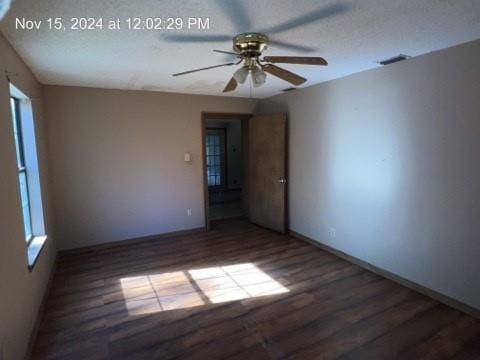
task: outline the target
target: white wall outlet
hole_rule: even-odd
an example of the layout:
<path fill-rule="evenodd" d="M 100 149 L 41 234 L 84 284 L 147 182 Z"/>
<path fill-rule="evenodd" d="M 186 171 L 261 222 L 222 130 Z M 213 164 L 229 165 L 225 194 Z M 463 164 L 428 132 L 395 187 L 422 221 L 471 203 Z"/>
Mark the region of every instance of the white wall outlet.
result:
<path fill-rule="evenodd" d="M 187 162 L 191 162 L 191 154 L 189 153 L 185 153 L 184 156 L 184 161 Z"/>
<path fill-rule="evenodd" d="M 191 209 L 187 209 L 187 216 L 192 216 L 192 210 Z"/>
<path fill-rule="evenodd" d="M 330 239 L 334 239 L 336 236 L 336 229 L 331 227 L 328 230 L 328 235 Z"/>

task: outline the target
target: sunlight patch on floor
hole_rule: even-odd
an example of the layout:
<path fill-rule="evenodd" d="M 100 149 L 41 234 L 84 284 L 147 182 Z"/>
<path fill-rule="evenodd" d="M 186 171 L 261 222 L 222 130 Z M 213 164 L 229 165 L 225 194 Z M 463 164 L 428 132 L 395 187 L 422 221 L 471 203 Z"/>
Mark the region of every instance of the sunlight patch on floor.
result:
<path fill-rule="evenodd" d="M 165 273 L 128 277 L 120 279 L 124 299 L 129 315 L 139 315 L 225 302 L 285 293 L 290 291 L 251 263 L 242 263 L 233 265 L 195 269 Z"/>

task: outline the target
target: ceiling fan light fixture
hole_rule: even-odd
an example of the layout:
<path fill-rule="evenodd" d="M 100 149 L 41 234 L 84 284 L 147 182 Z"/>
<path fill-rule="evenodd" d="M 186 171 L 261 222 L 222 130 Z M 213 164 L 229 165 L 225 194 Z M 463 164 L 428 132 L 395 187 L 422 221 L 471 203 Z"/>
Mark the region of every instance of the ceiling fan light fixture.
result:
<path fill-rule="evenodd" d="M 256 87 L 262 86 L 266 81 L 267 73 L 275 77 L 285 81 L 295 86 L 299 86 L 305 83 L 307 79 L 275 64 L 283 64 L 318 65 L 325 66 L 329 63 L 323 58 L 318 56 L 314 57 L 296 56 L 263 56 L 263 51 L 267 49 L 269 41 L 266 35 L 259 33 L 246 33 L 237 35 L 233 39 L 233 51 L 213 50 L 214 52 L 227 54 L 236 56 L 237 60 L 233 62 L 180 72 L 171 75 L 176 76 L 185 75 L 211 69 L 228 66 L 242 65 L 234 72 L 233 76 L 226 85 L 222 92 L 230 92 L 236 89 L 239 84 L 244 84 L 247 80 L 250 73 L 251 75 L 251 86 Z M 222 39 L 224 39 L 223 34 L 220 38 L 216 37 L 207 36 L 208 41 Z M 187 37 L 181 39 L 199 39 L 203 37 Z"/>
<path fill-rule="evenodd" d="M 244 66 L 241 67 L 241 68 L 236 71 L 235 72 L 233 75 L 234 78 L 238 83 L 243 84 L 244 84 L 248 76 L 249 72 L 248 68 Z"/>
<path fill-rule="evenodd" d="M 251 73 L 254 87 L 259 87 L 265 83 L 266 79 L 266 73 L 261 69 L 262 68 L 256 67 L 252 69 Z"/>

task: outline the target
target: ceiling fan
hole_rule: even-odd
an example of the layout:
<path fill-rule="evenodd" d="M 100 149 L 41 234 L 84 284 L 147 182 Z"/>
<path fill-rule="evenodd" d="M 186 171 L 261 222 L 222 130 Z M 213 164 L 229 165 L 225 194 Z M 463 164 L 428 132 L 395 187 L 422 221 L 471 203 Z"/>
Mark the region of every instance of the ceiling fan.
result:
<path fill-rule="evenodd" d="M 212 50 L 215 52 L 227 54 L 235 56 L 239 59 L 238 61 L 191 70 L 173 74 L 173 76 L 179 76 L 220 67 L 230 66 L 242 64 L 224 88 L 223 92 L 229 92 L 235 90 L 239 83 L 244 84 L 250 73 L 252 80 L 253 86 L 258 87 L 264 84 L 266 80 L 266 72 L 288 82 L 296 86 L 303 84 L 307 79 L 278 66 L 273 63 L 301 64 L 306 65 L 328 65 L 327 61 L 321 57 L 274 56 L 267 56 L 261 57 L 263 52 L 268 47 L 269 41 L 268 37 L 261 33 L 246 33 L 237 35 L 233 39 L 233 52 L 218 50 Z"/>
<path fill-rule="evenodd" d="M 251 22 L 247 13 L 248 8 L 244 6 L 244 1 L 232 1 L 216 0 L 215 3 L 230 20 L 240 34 L 233 38 L 233 51 L 212 50 L 218 53 L 222 53 L 228 56 L 235 56 L 237 60 L 226 63 L 177 73 L 172 76 L 186 75 L 194 72 L 229 66 L 242 65 L 233 75 L 222 92 L 229 92 L 235 90 L 240 82 L 242 85 L 251 74 L 253 86 L 258 87 L 265 83 L 267 73 L 282 79 L 296 86 L 303 84 L 306 79 L 294 73 L 275 65 L 279 63 L 310 65 L 327 65 L 327 61 L 320 57 L 278 56 L 261 56 L 269 45 L 276 47 L 302 52 L 311 52 L 316 49 L 307 46 L 283 41 L 270 37 L 264 34 L 271 34 L 275 35 L 295 28 L 302 27 L 314 22 L 339 14 L 348 10 L 348 6 L 339 1 L 311 11 L 306 14 L 276 25 L 254 32 L 245 32 L 256 28 Z M 189 35 L 175 34 L 162 37 L 168 42 L 198 42 L 202 43 L 213 42 L 232 41 L 232 37 L 228 35 Z"/>

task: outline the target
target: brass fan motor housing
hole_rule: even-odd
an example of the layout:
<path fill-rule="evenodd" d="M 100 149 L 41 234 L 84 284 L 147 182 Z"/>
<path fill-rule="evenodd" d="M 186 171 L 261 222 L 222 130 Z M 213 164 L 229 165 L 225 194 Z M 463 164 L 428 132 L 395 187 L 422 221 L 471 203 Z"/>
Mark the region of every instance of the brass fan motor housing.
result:
<path fill-rule="evenodd" d="M 259 33 L 245 33 L 237 35 L 233 39 L 233 50 L 238 53 L 246 57 L 259 57 L 262 53 L 268 46 L 269 39 L 266 35 Z"/>

